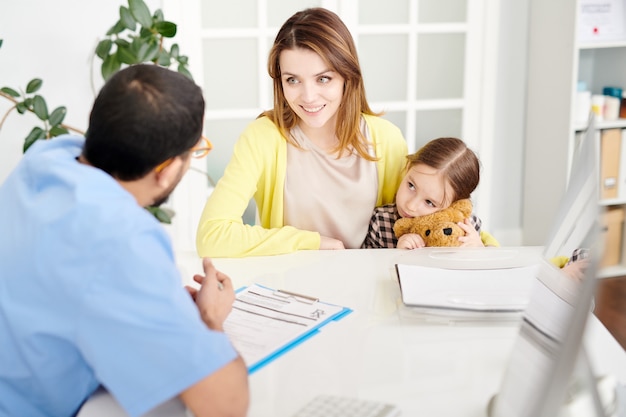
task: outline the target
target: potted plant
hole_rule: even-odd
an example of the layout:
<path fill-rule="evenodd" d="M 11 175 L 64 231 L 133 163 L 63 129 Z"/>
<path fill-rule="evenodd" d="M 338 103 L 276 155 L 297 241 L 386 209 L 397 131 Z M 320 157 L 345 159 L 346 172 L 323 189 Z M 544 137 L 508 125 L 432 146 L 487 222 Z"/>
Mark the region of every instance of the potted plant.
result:
<path fill-rule="evenodd" d="M 143 0 L 128 0 L 128 5 L 119 7 L 119 18 L 98 43 L 92 57 L 101 60 L 100 73 L 105 81 L 124 66 L 142 63 L 150 63 L 166 67 L 176 66 L 176 70 L 190 78 L 192 77 L 188 69 L 188 57 L 180 54 L 179 46 L 175 42 L 168 50 L 164 40 L 175 37 L 177 30 L 176 24 L 166 20 L 160 8 L 152 14 Z M 71 131 L 83 135 L 85 131 L 63 124 L 67 111 L 66 106 L 60 106 L 49 112 L 46 100 L 40 93 L 43 83 L 40 78 L 32 78 L 22 90 L 6 86 L 0 88 L 0 96 L 12 102 L 12 106 L 0 117 L 0 131 L 8 116 L 15 111 L 20 114 L 34 114 L 40 123 L 33 127 L 25 138 L 23 148 L 24 153 L 36 140 L 45 140 Z M 156 207 L 147 207 L 159 221 L 170 224 L 172 212 Z M 0 49 L 4 40 L 0 38 Z"/>

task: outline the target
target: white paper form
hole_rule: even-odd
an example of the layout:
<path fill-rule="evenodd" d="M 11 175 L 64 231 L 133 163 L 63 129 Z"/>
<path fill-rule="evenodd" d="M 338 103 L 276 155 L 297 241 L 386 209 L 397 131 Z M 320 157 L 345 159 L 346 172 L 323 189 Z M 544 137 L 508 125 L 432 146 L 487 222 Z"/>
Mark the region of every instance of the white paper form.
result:
<path fill-rule="evenodd" d="M 231 312 L 224 323 L 224 330 L 243 359 L 251 373 L 312 335 L 321 327 L 332 321 L 340 318 L 352 311 L 346 307 L 325 303 L 311 297 L 268 288 L 255 284 L 238 292 Z"/>
<path fill-rule="evenodd" d="M 450 269 L 427 267 L 415 265 L 396 264 L 403 302 L 406 306 L 446 310 L 490 312 L 522 312 L 526 307 L 535 277 L 536 265 L 532 265 L 521 267 L 498 269 Z"/>

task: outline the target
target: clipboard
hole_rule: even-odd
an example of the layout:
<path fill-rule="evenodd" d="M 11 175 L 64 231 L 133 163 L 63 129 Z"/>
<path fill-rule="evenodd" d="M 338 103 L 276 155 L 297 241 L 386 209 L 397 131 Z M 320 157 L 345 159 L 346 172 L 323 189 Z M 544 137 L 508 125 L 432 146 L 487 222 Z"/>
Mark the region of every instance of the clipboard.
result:
<path fill-rule="evenodd" d="M 251 374 L 318 333 L 322 327 L 339 320 L 351 312 L 350 308 L 323 302 L 314 297 L 289 291 L 272 289 L 258 284 L 254 284 L 237 290 L 233 309 L 224 323 L 224 330 L 235 348 L 242 357 L 248 369 L 248 373 Z"/>

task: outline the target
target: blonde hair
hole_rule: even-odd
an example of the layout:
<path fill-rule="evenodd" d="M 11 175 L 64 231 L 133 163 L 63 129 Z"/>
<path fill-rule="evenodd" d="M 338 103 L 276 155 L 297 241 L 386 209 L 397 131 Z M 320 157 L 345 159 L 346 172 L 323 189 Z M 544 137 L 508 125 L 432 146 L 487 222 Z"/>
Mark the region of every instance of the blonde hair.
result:
<path fill-rule="evenodd" d="M 342 101 L 337 112 L 336 134 L 340 144 L 333 150 L 340 154 L 344 151 L 353 148 L 359 156 L 372 161 L 378 159 L 368 154 L 368 144 L 360 128 L 361 114 L 380 115 L 371 110 L 366 99 L 364 85 L 355 45 L 349 30 L 336 14 L 324 8 L 309 8 L 296 13 L 283 24 L 276 37 L 268 58 L 268 72 L 273 80 L 274 100 L 274 109 L 263 112 L 259 117 L 266 116 L 276 124 L 283 135 L 289 143 L 298 146 L 288 132 L 298 124 L 298 116 L 288 105 L 283 90 L 279 60 L 283 50 L 304 49 L 311 50 L 320 56 L 330 68 L 342 76 L 345 81 Z"/>

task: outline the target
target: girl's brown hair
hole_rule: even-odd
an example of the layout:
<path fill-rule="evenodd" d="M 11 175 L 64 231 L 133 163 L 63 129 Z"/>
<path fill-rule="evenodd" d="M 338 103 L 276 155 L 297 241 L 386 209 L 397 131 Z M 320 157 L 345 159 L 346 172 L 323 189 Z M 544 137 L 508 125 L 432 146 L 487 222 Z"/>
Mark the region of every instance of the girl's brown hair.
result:
<path fill-rule="evenodd" d="M 447 137 L 433 139 L 416 152 L 407 156 L 407 160 L 406 171 L 418 164 L 423 164 L 435 169 L 448 181 L 454 193 L 454 195 L 451 201 L 468 198 L 478 185 L 480 178 L 480 163 L 476 154 L 470 149 L 466 145 L 463 141 L 457 138 Z"/>
<path fill-rule="evenodd" d="M 353 148 L 362 157 L 368 160 L 377 160 L 368 153 L 368 144 L 360 129 L 361 113 L 372 115 L 379 115 L 371 110 L 366 99 L 364 85 L 355 45 L 349 30 L 336 14 L 324 8 L 309 8 L 296 13 L 283 24 L 276 37 L 268 59 L 268 71 L 273 80 L 274 100 L 274 109 L 263 112 L 259 117 L 267 116 L 276 124 L 287 141 L 297 146 L 288 132 L 298 124 L 298 117 L 288 104 L 283 91 L 279 61 L 282 51 L 301 48 L 311 50 L 320 56 L 330 68 L 340 74 L 345 80 L 342 102 L 338 110 L 336 132 L 339 142 L 335 151 L 340 153 L 345 150 Z"/>

